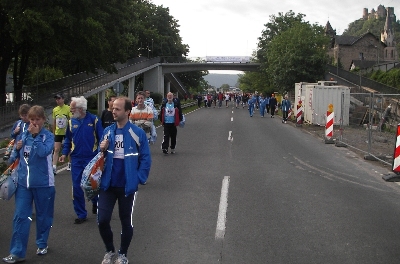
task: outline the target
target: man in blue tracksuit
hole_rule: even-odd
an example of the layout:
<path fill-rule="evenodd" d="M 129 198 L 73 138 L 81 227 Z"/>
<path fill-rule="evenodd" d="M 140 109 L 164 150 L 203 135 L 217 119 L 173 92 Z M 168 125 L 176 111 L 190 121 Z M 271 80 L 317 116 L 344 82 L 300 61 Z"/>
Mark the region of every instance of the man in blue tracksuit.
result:
<path fill-rule="evenodd" d="M 286 94 L 283 101 L 282 99 L 281 108 L 283 116 L 282 122 L 287 124 L 288 114 L 291 109 L 291 104 L 290 100 L 289 100 L 287 95 Z"/>
<path fill-rule="evenodd" d="M 248 101 L 248 104 L 250 116 L 251 117 L 253 116 L 255 107 L 257 100 L 255 95 L 251 95 Z"/>
<path fill-rule="evenodd" d="M 85 208 L 85 200 L 84 193 L 80 186 L 83 171 L 88 163 L 96 156 L 99 142 L 103 132 L 103 128 L 101 122 L 98 117 L 86 111 L 87 109 L 87 101 L 83 96 L 71 98 L 70 110 L 73 115 L 69 122 L 67 129 L 62 152 L 62 155 L 59 159 L 60 162 L 64 162 L 67 155 L 70 153 L 71 161 L 71 169 L 73 189 L 73 204 L 75 212 L 78 218 L 75 220 L 75 224 L 81 224 L 87 220 L 87 212 Z M 97 198 L 92 200 L 92 213 L 97 214 Z"/>
<path fill-rule="evenodd" d="M 259 102 L 260 106 L 260 113 L 261 117 L 264 117 L 266 106 L 266 100 L 262 94 L 261 93 Z"/>
<path fill-rule="evenodd" d="M 103 151 L 106 159 L 100 185 L 98 205 L 98 228 L 106 249 L 106 253 L 102 263 L 129 263 L 127 256 L 127 252 L 133 236 L 132 215 L 134 198 L 139 184 L 145 184 L 149 175 L 151 164 L 151 156 L 146 134 L 142 129 L 131 123 L 128 120 L 131 110 L 130 99 L 125 97 L 119 97 L 114 101 L 113 108 L 113 115 L 116 122 L 105 129 L 99 150 Z M 122 229 L 120 246 L 117 253 L 114 245 L 113 234 L 110 223 L 112 216 L 112 212 L 118 199 L 118 210 Z"/>

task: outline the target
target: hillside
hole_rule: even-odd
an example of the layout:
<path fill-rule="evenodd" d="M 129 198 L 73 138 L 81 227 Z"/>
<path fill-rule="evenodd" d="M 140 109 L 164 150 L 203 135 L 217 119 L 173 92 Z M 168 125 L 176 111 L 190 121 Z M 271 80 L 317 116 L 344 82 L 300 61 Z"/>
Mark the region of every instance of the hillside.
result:
<path fill-rule="evenodd" d="M 385 17 L 379 17 L 381 18 L 371 19 L 363 19 L 361 18 L 352 22 L 348 25 L 348 27 L 343 33 L 343 35 L 352 36 L 361 36 L 368 32 L 370 32 L 376 36 L 376 37 L 380 38 L 381 34 L 381 32 L 384 28 L 385 26 L 386 18 Z M 400 22 L 398 19 L 396 22 L 395 17 L 391 20 L 392 26 L 393 31 L 394 29 L 395 35 L 395 40 L 396 40 L 398 44 L 400 40 Z"/>
<path fill-rule="evenodd" d="M 239 78 L 238 74 L 225 74 L 211 73 L 203 77 L 209 84 L 209 85 L 213 86 L 217 88 L 221 87 L 224 84 L 228 84 L 231 86 L 236 86 Z"/>

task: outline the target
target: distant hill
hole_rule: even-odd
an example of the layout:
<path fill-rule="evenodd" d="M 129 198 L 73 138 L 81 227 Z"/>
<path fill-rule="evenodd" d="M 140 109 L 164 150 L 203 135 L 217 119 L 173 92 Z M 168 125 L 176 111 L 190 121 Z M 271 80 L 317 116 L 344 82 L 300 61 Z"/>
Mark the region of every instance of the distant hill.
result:
<path fill-rule="evenodd" d="M 209 84 L 209 85 L 213 86 L 217 88 L 221 87 L 224 84 L 228 84 L 231 86 L 236 86 L 238 82 L 238 78 L 239 78 L 238 74 L 222 74 L 212 73 L 203 77 Z"/>

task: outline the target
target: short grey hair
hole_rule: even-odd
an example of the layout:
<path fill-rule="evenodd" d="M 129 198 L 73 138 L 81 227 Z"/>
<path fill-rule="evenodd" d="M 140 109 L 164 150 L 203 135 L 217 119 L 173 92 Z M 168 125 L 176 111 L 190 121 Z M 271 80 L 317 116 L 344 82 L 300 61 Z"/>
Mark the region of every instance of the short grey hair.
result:
<path fill-rule="evenodd" d="M 82 109 L 85 113 L 87 109 L 87 100 L 84 96 L 80 96 L 78 97 L 71 97 L 71 102 L 75 102 L 77 108 L 82 108 Z"/>

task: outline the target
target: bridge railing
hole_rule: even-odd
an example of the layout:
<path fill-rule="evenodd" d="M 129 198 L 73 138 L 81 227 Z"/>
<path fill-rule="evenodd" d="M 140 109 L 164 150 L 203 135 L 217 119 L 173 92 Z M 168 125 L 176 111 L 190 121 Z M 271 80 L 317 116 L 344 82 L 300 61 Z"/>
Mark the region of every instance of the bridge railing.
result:
<path fill-rule="evenodd" d="M 0 130 L 14 122 L 19 118 L 18 114 L 18 110 L 21 104 L 27 103 L 33 105 L 40 105 L 47 109 L 54 106 L 54 95 L 62 92 L 65 98 L 69 98 L 73 96 L 82 95 L 100 86 L 105 85 L 125 76 L 155 64 L 159 63 L 161 59 L 157 57 L 152 59 L 143 58 L 139 58 L 129 61 L 124 64 L 116 64 L 117 73 L 108 73 L 103 70 L 98 70 L 98 74 L 87 73 L 81 73 L 63 78 L 50 82 L 40 84 L 24 88 L 21 93 L 25 96 L 25 100 L 18 102 L 8 103 L 4 106 L 0 107 Z"/>
<path fill-rule="evenodd" d="M 394 87 L 392 87 L 365 77 L 359 75 L 336 67 L 336 66 L 331 65 L 327 65 L 328 72 L 329 72 L 349 81 L 357 86 L 361 81 L 361 86 L 368 87 L 378 92 L 386 94 L 396 94 L 400 92 L 400 90 Z"/>

